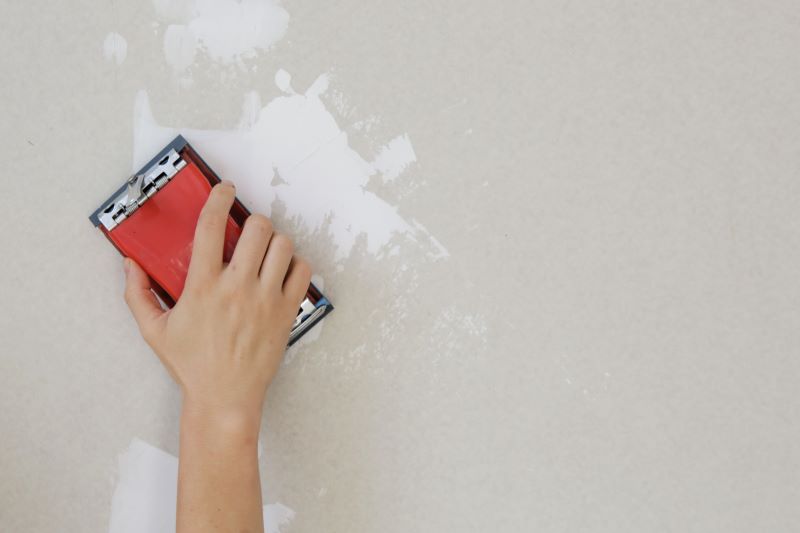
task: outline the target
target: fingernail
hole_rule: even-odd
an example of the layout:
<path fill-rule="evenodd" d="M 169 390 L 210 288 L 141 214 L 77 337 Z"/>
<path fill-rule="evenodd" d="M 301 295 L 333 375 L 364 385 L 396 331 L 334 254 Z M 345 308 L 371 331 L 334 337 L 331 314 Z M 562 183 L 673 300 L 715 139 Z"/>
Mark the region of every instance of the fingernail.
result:
<path fill-rule="evenodd" d="M 125 258 L 123 262 L 123 267 L 124 273 L 127 275 L 129 273 L 130 269 L 130 259 L 126 258 Z"/>
<path fill-rule="evenodd" d="M 222 185 L 227 186 L 233 188 L 235 188 L 235 184 L 232 182 L 228 180 L 222 180 L 221 183 Z"/>

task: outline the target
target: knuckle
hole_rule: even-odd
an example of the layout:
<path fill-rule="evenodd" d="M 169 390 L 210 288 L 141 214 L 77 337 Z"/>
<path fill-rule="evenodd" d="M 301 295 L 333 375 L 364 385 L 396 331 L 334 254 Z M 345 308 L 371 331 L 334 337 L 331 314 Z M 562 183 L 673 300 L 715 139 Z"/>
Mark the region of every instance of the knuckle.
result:
<path fill-rule="evenodd" d="M 267 234 L 272 231 L 272 224 L 269 218 L 263 215 L 257 214 L 253 214 L 247 219 L 246 224 L 247 227 L 250 227 L 262 233 Z"/>
<path fill-rule="evenodd" d="M 212 188 L 211 195 L 224 199 L 231 198 L 234 196 L 235 192 L 233 187 L 229 184 L 222 182 L 218 183 Z"/>
<path fill-rule="evenodd" d="M 123 295 L 126 303 L 132 309 L 135 302 L 135 288 L 131 285 L 126 285 Z"/>
<path fill-rule="evenodd" d="M 291 240 L 286 235 L 280 234 L 274 235 L 270 246 L 275 246 L 276 250 L 284 253 L 291 254 L 294 250 L 294 246 Z"/>

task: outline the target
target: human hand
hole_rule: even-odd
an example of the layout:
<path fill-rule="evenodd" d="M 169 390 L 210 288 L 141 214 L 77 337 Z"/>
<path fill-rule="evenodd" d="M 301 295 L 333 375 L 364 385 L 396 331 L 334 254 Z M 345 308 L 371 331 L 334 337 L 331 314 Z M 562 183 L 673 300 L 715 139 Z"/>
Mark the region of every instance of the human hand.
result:
<path fill-rule="evenodd" d="M 310 268 L 306 262 L 293 256 L 293 244 L 286 236 L 274 233 L 269 219 L 261 215 L 252 215 L 248 218 L 229 264 L 223 264 L 223 249 L 227 216 L 234 201 L 235 190 L 232 184 L 225 182 L 214 187 L 199 217 L 194 239 L 192 256 L 184 290 L 177 304 L 170 310 L 164 312 L 153 294 L 147 274 L 133 260 L 125 259 L 126 284 L 125 297 L 143 336 L 181 388 L 184 396 L 184 408 L 225 420 L 242 420 L 259 425 L 264 395 L 278 368 L 287 345 L 290 329 L 310 282 Z"/>

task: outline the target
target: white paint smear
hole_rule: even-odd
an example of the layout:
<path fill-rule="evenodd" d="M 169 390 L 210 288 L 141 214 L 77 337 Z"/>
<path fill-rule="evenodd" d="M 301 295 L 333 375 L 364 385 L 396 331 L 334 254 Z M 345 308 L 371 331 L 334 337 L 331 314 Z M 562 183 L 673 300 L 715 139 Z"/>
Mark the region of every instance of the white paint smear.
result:
<path fill-rule="evenodd" d="M 238 195 L 250 210 L 270 216 L 275 201 L 282 203 L 289 218 L 293 218 L 301 229 L 329 235 L 335 248 L 334 259 L 339 260 L 349 256 L 359 237 L 365 238 L 367 252 L 376 256 L 387 251 L 391 239 L 400 236 L 430 248 L 432 259 L 448 256 L 447 251 L 417 221 L 408 222 L 398 214 L 398 209 L 366 188 L 372 176 L 380 172 L 380 168 L 366 160 L 349 146 L 347 135 L 339 126 L 320 98 L 328 86 L 328 76 L 321 75 L 304 94 L 297 94 L 291 87 L 291 77 L 283 70 L 276 77 L 278 86 L 286 93 L 262 107 L 258 93 L 250 93 L 245 99 L 239 128 L 231 130 L 204 130 L 182 129 L 159 125 L 153 116 L 147 93 L 140 90 L 136 99 L 134 114 L 134 169 L 138 169 L 178 133 L 182 133 L 219 175 L 236 183 Z M 402 141 L 393 143 L 404 147 L 401 152 L 414 154 L 407 136 L 401 136 Z M 393 165 L 389 165 L 393 175 L 402 171 Z"/>
<path fill-rule="evenodd" d="M 202 49 L 212 60 L 227 64 L 238 62 L 245 58 L 256 56 L 257 52 L 266 50 L 283 37 L 288 27 L 289 13 L 274 0 L 202 0 L 184 1 L 154 0 L 154 5 L 159 16 L 163 19 L 174 23 L 169 26 L 164 36 L 164 50 L 167 61 L 176 71 L 182 72 L 193 62 L 198 49 Z"/>
<path fill-rule="evenodd" d="M 413 147 L 407 134 L 405 134 L 397 137 L 384 146 L 375 158 L 373 165 L 383 176 L 384 182 L 392 181 L 396 178 L 411 164 L 417 161 Z"/>
<path fill-rule="evenodd" d="M 139 439 L 134 439 L 127 450 L 119 456 L 119 477 L 113 497 L 109 533 L 174 533 L 176 526 L 178 463 L 177 458 Z M 295 517 L 295 511 L 279 503 L 274 503 L 263 506 L 264 533 L 281 533 L 281 527 L 288 524 Z"/>
<path fill-rule="evenodd" d="M 111 32 L 106 37 L 103 44 L 103 53 L 106 60 L 113 61 L 118 65 L 121 65 L 125 60 L 127 53 L 127 41 L 123 36 L 115 32 Z"/>

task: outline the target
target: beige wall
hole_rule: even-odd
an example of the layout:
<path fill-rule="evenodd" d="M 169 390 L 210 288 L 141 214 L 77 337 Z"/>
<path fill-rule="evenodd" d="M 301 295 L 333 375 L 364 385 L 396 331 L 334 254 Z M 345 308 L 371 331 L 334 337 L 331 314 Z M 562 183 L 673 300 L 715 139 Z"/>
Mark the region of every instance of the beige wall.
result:
<path fill-rule="evenodd" d="M 290 71 L 298 91 L 329 71 L 332 83 L 323 100 L 356 151 L 367 157 L 398 134 L 408 133 L 419 161 L 394 182 L 371 181 L 369 187 L 408 221 L 416 220 L 448 250 L 450 257 L 434 260 L 425 246 L 403 242 L 394 256 L 382 257 L 359 247 L 337 261 L 326 237 L 302 231 L 296 236 L 337 306 L 318 339 L 291 352 L 265 407 L 263 472 L 266 497 L 297 511 L 288 532 L 569 531 L 790 532 L 800 520 L 797 381 L 800 376 L 800 216 L 800 31 L 800 5 L 792 1 L 656 2 L 290 1 L 288 33 L 272 50 L 227 70 L 200 58 L 187 85 L 164 62 L 161 23 L 148 2 L 3 2 L 0 19 L 0 160 L 4 166 L 0 192 L 0 296 L 0 528 L 4 531 L 105 531 L 117 472 L 116 458 L 135 436 L 175 454 L 179 396 L 138 335 L 121 298 L 121 262 L 85 218 L 131 169 L 134 95 L 145 88 L 159 124 L 228 130 L 237 126 L 245 93 L 255 89 L 265 103 L 280 95 L 272 79 L 278 67 Z M 103 58 L 103 40 L 113 30 L 127 39 L 127 56 L 120 66 Z M 378 117 L 367 133 L 353 124 Z M 292 227 L 277 211 L 276 223 Z"/>

